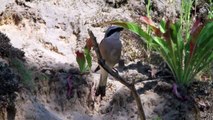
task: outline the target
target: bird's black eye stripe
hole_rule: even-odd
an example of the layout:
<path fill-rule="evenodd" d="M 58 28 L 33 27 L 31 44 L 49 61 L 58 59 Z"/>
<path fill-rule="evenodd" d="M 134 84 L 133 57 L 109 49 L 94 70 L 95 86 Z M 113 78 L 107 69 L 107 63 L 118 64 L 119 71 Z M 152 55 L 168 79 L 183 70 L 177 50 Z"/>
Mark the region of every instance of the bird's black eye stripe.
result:
<path fill-rule="evenodd" d="M 124 29 L 122 27 L 118 27 L 118 28 L 110 30 L 110 31 L 107 32 L 109 33 L 106 33 L 105 37 L 109 37 L 111 35 L 116 32 L 118 32 Z"/>

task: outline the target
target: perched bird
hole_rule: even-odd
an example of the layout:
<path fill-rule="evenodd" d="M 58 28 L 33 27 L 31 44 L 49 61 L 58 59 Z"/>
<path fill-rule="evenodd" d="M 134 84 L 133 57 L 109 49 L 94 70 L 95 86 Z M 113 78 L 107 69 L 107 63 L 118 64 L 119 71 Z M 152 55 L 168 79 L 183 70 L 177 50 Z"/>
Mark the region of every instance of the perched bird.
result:
<path fill-rule="evenodd" d="M 111 68 L 113 68 L 115 64 L 119 62 L 121 54 L 121 50 L 122 46 L 120 39 L 120 31 L 124 30 L 123 29 L 122 27 L 114 26 L 110 26 L 107 30 L 103 39 L 99 45 L 99 48 L 102 56 L 105 61 L 105 65 L 106 64 Z M 101 72 L 100 79 L 98 87 L 95 95 L 97 96 L 102 95 L 100 96 L 105 96 L 106 88 L 108 73 L 101 67 L 100 66 Z"/>

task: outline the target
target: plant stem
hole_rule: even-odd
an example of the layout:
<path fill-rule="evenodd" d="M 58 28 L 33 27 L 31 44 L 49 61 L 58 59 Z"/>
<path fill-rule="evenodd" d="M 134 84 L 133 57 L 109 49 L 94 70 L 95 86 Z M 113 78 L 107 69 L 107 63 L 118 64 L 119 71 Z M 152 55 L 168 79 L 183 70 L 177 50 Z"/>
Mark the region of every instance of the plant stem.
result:
<path fill-rule="evenodd" d="M 151 52 L 151 48 L 152 50 L 151 46 L 151 42 L 152 44 L 151 39 L 147 40 L 150 42 L 147 42 L 147 54 L 149 62 L 150 62 L 151 58 L 150 59 Z M 151 0 L 147 0 L 148 2 L 146 6 L 147 17 L 151 19 L 151 15 L 150 14 L 151 10 L 150 6 L 151 8 Z M 147 32 L 150 36 L 151 33 L 151 29 L 150 26 L 147 26 Z"/>

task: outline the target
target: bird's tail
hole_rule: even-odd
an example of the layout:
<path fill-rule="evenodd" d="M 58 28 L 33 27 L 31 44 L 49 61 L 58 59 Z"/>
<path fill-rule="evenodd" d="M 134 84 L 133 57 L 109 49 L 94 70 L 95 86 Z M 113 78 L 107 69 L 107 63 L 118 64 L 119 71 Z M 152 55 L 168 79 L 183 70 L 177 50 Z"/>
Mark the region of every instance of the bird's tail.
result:
<path fill-rule="evenodd" d="M 97 66 L 95 70 L 93 71 L 96 72 L 100 70 L 100 66 Z"/>
<path fill-rule="evenodd" d="M 106 86 L 107 82 L 108 72 L 107 72 L 102 68 L 101 67 L 101 72 L 100 79 L 98 87 L 96 91 L 96 94 L 95 95 L 97 96 L 102 95 L 100 96 L 105 96 L 106 90 Z"/>

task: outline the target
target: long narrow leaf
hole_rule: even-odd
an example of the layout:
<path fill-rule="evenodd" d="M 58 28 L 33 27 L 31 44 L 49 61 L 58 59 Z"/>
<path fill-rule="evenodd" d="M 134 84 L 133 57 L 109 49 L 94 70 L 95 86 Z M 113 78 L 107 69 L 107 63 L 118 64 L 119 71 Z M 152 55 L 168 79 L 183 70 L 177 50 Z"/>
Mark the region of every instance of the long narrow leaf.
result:
<path fill-rule="evenodd" d="M 150 38 L 149 34 L 143 31 L 139 25 L 135 23 L 130 22 L 126 22 L 116 21 L 114 22 L 109 22 L 112 24 L 116 25 L 121 26 L 135 33 L 146 40 L 149 40 Z"/>

